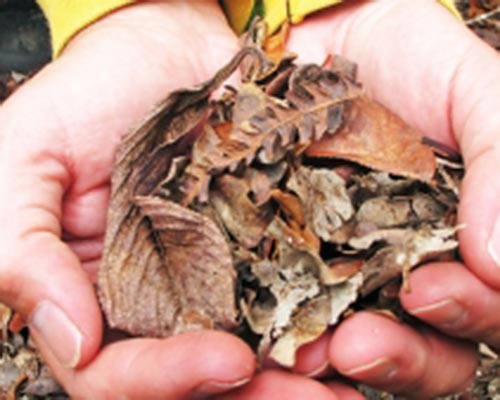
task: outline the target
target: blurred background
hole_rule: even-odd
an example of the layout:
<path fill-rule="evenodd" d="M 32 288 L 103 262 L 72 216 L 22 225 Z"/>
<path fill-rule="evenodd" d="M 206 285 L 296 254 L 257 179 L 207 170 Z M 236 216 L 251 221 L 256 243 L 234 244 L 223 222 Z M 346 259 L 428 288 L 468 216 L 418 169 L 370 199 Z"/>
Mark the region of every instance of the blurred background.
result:
<path fill-rule="evenodd" d="M 50 60 L 50 44 L 48 28 L 44 17 L 34 0 L 0 0 L 0 75 L 4 75 L 14 71 L 24 74 L 27 74 L 38 69 Z"/>

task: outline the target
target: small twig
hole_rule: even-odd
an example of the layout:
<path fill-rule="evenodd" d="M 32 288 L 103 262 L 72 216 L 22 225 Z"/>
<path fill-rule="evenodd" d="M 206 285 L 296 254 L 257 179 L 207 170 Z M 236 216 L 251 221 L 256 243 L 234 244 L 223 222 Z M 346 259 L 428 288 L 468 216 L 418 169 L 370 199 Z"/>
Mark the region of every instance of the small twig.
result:
<path fill-rule="evenodd" d="M 495 9 L 486 13 L 481 14 L 473 18 L 466 21 L 465 24 L 468 26 L 472 25 L 478 22 L 480 22 L 494 16 L 498 13 L 500 17 L 500 6 Z"/>

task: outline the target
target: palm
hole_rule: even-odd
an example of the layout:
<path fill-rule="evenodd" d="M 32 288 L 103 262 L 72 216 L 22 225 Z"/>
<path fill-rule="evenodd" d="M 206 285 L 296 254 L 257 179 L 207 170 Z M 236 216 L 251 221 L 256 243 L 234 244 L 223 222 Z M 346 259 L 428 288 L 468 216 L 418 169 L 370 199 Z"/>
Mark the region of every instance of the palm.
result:
<path fill-rule="evenodd" d="M 121 137 L 133 126 L 159 101 L 169 92 L 179 87 L 190 86 L 209 78 L 236 49 L 236 38 L 232 35 L 220 35 L 220 24 L 215 24 L 215 32 L 206 31 L 204 36 L 195 38 L 187 47 L 175 29 L 166 31 L 163 24 L 150 24 L 143 29 L 123 30 L 123 15 L 119 15 L 85 31 L 85 37 L 77 38 L 66 52 L 65 56 L 42 72 L 38 79 L 43 82 L 43 86 L 34 88 L 46 94 L 46 86 L 54 86 L 52 101 L 36 105 L 44 119 L 37 124 L 49 126 L 55 141 L 46 143 L 53 148 L 54 142 L 62 144 L 58 151 L 69 156 L 65 162 L 72 167 L 72 181 L 64 197 L 61 222 L 66 241 L 79 257 L 84 268 L 94 276 L 101 250 L 109 190 L 109 181 L 112 168 L 115 149 Z M 207 42 L 218 42 L 215 54 L 206 54 Z M 34 89 L 24 95 L 33 98 Z M 53 118 L 53 126 L 47 119 L 47 115 Z"/>
<path fill-rule="evenodd" d="M 54 103 L 43 103 L 46 107 L 56 111 L 57 130 L 65 135 L 59 142 L 64 143 L 66 153 L 70 155 L 68 162 L 73 166 L 73 182 L 64 198 L 61 223 L 67 241 L 80 258 L 85 269 L 94 275 L 100 254 L 109 192 L 109 181 L 113 163 L 114 152 L 119 139 L 156 103 L 169 92 L 179 87 L 191 86 L 208 78 L 232 53 L 237 44 L 233 36 L 224 37 L 228 43 L 220 47 L 222 54 L 211 57 L 204 54 L 204 41 L 193 42 L 189 48 L 183 45 L 182 38 L 166 38 L 161 27 L 154 33 L 149 26 L 144 32 L 144 38 L 138 37 L 137 29 L 132 33 L 126 29 L 121 36 L 105 36 L 111 43 L 104 42 L 100 32 L 87 31 L 83 50 L 76 40 L 60 62 L 44 72 L 54 78 Z M 166 57 L 162 59 L 150 47 L 153 40 L 169 43 L 168 53 L 175 54 L 175 59 Z M 203 39 L 210 42 L 211 32 L 207 32 Z M 43 76 L 45 85 L 50 85 L 50 80 Z M 120 60 L 120 55 L 125 55 L 126 59 Z M 117 48 L 116 42 L 121 43 L 121 48 Z M 142 46 L 143 42 L 149 43 L 149 46 Z M 81 92 L 84 97 L 74 95 Z"/>

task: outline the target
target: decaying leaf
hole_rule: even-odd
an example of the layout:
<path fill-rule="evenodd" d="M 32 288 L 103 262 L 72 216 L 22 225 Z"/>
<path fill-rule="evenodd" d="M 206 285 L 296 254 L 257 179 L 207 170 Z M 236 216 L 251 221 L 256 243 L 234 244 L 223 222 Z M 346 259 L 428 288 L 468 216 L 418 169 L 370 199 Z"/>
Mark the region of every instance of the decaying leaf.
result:
<path fill-rule="evenodd" d="M 0 398 L 8 400 L 22 399 L 51 398 L 68 399 L 62 388 L 44 365 L 41 356 L 33 345 L 29 337 L 27 332 L 20 333 L 11 329 L 11 322 L 14 311 L 0 302 L 0 310 L 2 314 L 2 337 L 0 341 Z"/>
<path fill-rule="evenodd" d="M 98 283 L 100 299 L 110 325 L 140 335 L 165 336 L 196 329 L 213 328 L 231 330 L 253 343 L 259 355 L 292 366 L 297 348 L 317 338 L 359 302 L 369 301 L 370 293 L 407 275 L 410 269 L 431 258 L 453 253 L 457 247 L 455 221 L 462 169 L 457 160 L 447 160 L 445 154 L 385 108 L 367 98 L 356 78 L 356 65 L 336 56 L 323 65 L 294 65 L 293 58 L 278 45 L 270 58 L 250 43 L 211 80 L 197 88 L 173 92 L 141 126 L 125 138 L 118 151 L 114 172 L 104 252 Z M 218 98 L 212 99 L 215 89 L 241 64 L 244 83 L 238 88 L 227 88 Z"/>
<path fill-rule="evenodd" d="M 363 237 L 351 239 L 349 243 L 352 247 L 360 249 L 368 249 L 376 242 L 384 242 L 388 245 L 378 251 L 364 263 L 361 269 L 365 280 L 361 293 L 363 295 L 368 294 L 402 273 L 406 275 L 411 269 L 425 260 L 437 255 L 456 249 L 458 244 L 454 237 L 455 229 L 451 228 L 439 229 L 433 229 L 428 226 L 424 226 L 418 230 L 410 229 L 391 229 L 375 231 Z"/>
<path fill-rule="evenodd" d="M 255 247 L 260 241 L 272 218 L 272 210 L 267 203 L 260 208 L 253 203 L 249 197 L 250 187 L 246 182 L 231 175 L 224 175 L 217 178 L 214 183 L 214 189 L 211 193 L 210 200 L 215 210 L 229 231 L 241 245 L 247 248 Z"/>
<path fill-rule="evenodd" d="M 379 104 L 363 96 L 352 101 L 349 105 L 344 126 L 334 135 L 330 135 L 316 142 L 308 148 L 307 154 L 311 156 L 340 158 L 356 162 L 371 168 L 413 178 L 429 181 L 433 178 L 436 167 L 435 157 L 430 147 L 423 144 L 421 135 L 407 125 L 398 117 L 390 112 Z"/>
<path fill-rule="evenodd" d="M 347 194 L 345 181 L 332 170 L 317 168 L 315 169 L 300 167 L 292 176 L 288 181 L 287 188 L 297 193 L 302 201 L 306 220 L 316 234 L 324 241 L 330 241 L 336 230 L 338 229 L 353 216 L 354 210 L 350 199 Z"/>
<path fill-rule="evenodd" d="M 303 345 L 313 341 L 323 334 L 330 325 L 336 324 L 343 313 L 358 297 L 358 293 L 363 282 L 363 277 L 360 272 L 344 282 L 330 287 L 319 294 L 309 301 L 302 304 L 297 309 L 288 325 L 288 329 L 279 335 L 269 355 L 269 357 L 280 363 L 281 365 L 290 367 L 294 365 L 296 351 Z"/>

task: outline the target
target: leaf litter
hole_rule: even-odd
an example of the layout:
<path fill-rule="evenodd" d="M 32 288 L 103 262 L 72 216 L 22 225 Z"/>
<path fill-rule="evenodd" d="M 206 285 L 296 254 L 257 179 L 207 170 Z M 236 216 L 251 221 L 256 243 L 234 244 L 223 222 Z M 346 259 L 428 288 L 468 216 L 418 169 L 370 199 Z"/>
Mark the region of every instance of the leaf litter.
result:
<path fill-rule="evenodd" d="M 42 358 L 31 339 L 21 318 L 11 309 L 0 303 L 0 399 L 12 400 L 19 399 L 33 399 L 37 398 L 50 399 L 68 399 L 63 389 L 51 374 L 48 368 L 43 362 Z"/>
<path fill-rule="evenodd" d="M 125 137 L 118 150 L 114 169 L 104 253 L 98 279 L 99 298 L 110 325 L 136 335 L 163 337 L 199 329 L 224 329 L 245 338 L 255 349 L 261 359 L 269 357 L 288 367 L 294 364 L 297 348 L 318 338 L 352 309 L 381 307 L 377 299 L 384 288 L 403 282 L 408 291 L 407 276 L 410 270 L 428 260 L 457 257 L 456 212 L 463 169 L 454 152 L 421 135 L 388 110 L 366 96 L 356 77 L 356 65 L 336 55 L 322 65 L 296 65 L 293 56 L 274 47 L 271 58 L 257 45 L 249 43 L 210 80 L 199 86 L 174 92 L 135 130 Z M 226 87 L 216 98 L 215 93 L 238 67 L 243 78 L 240 87 Z"/>

